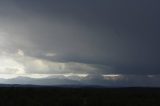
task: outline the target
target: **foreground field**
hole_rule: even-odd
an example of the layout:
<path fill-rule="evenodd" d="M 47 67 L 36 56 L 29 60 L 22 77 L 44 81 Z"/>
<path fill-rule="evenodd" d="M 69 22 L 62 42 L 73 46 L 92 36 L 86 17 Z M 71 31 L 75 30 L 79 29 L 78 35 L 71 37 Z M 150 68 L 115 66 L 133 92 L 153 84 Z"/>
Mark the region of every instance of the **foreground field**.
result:
<path fill-rule="evenodd" d="M 34 87 L 36 88 L 28 87 L 1 87 L 0 90 L 0 106 L 51 106 L 121 106 L 119 105 L 128 106 L 160 106 L 160 89 L 156 88 L 106 88 L 63 88 L 43 87 Z"/>

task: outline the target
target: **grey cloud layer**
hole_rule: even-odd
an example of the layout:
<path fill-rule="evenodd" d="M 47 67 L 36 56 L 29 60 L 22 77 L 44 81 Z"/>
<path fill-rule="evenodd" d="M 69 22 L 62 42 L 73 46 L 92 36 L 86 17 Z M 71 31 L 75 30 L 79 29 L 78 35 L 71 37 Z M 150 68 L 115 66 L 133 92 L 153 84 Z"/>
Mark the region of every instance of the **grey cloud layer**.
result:
<path fill-rule="evenodd" d="M 23 0 L 13 0 L 12 2 L 8 0 L 9 1 L 1 1 L 0 16 L 0 20 L 1 24 L 0 27 L 3 32 L 6 33 L 5 37 L 9 43 L 8 46 L 3 46 L 3 49 L 7 49 L 11 51 L 15 49 L 22 49 L 28 56 L 33 57 L 39 58 L 56 62 L 68 62 L 90 64 L 94 64 L 94 67 L 98 67 L 100 71 L 103 70 L 103 73 L 108 73 L 108 68 L 109 67 L 113 70 L 109 73 L 118 74 L 160 74 L 160 61 L 159 36 L 160 32 L 158 28 L 159 28 L 160 22 L 159 20 L 160 16 L 159 11 L 160 7 L 159 6 L 160 2 L 157 0 L 152 1 L 150 0 L 109 0 L 105 1 L 101 0 L 73 0 L 66 1 L 54 0 L 42 0 L 38 1 L 28 0 L 27 1 Z M 46 56 L 45 53 L 55 53 L 55 56 Z M 96 73 L 101 72 L 96 69 Z M 83 68 L 80 70 L 84 70 Z"/>

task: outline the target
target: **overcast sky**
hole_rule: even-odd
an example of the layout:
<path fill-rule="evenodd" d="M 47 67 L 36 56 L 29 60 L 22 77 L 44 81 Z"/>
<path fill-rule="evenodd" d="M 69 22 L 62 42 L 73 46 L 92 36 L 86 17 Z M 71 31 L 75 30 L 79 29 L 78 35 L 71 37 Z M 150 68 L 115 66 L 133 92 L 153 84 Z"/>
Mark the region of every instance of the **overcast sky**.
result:
<path fill-rule="evenodd" d="M 160 0 L 0 0 L 0 74 L 0 78 L 3 78 L 28 77 L 34 80 L 36 78 L 42 78 L 41 81 L 45 78 L 51 77 L 64 79 L 68 78 L 77 81 L 82 82 L 84 77 L 95 83 L 100 83 L 105 85 L 107 81 L 118 80 L 122 82 L 128 80 L 135 85 L 139 85 L 136 79 L 143 80 L 147 86 L 156 82 L 155 85 L 160 86 L 159 80 L 157 77 L 160 73 L 160 19 Z"/>

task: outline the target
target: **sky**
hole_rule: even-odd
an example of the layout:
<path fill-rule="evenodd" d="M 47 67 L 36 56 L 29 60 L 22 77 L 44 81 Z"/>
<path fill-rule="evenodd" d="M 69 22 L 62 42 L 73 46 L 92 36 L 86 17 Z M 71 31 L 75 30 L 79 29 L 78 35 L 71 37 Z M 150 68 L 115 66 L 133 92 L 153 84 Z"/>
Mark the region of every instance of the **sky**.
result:
<path fill-rule="evenodd" d="M 89 84 L 113 86 L 160 86 L 160 81 L 159 77 L 160 73 L 160 29 L 159 31 L 160 23 L 160 13 L 159 0 L 37 0 L 0 0 L 0 80 L 1 83 L 36 84 L 50 85 L 63 84 Z"/>

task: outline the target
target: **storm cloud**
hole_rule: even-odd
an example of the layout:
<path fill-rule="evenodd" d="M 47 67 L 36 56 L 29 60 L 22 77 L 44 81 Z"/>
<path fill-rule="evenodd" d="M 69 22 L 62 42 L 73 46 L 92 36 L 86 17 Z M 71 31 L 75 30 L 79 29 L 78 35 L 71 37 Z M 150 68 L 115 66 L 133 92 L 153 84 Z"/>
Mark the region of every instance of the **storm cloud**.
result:
<path fill-rule="evenodd" d="M 86 74 L 105 75 L 109 74 L 128 75 L 138 75 L 143 76 L 160 74 L 160 50 L 159 45 L 160 33 L 159 29 L 160 25 L 160 6 L 159 8 L 160 1 L 156 0 L 79 0 L 38 0 L 40 1 L 32 0 L 0 0 L 0 41 L 1 63 L 6 64 L 12 64 L 5 67 L 2 65 L 0 72 L 2 74 L 50 74 Z"/>

